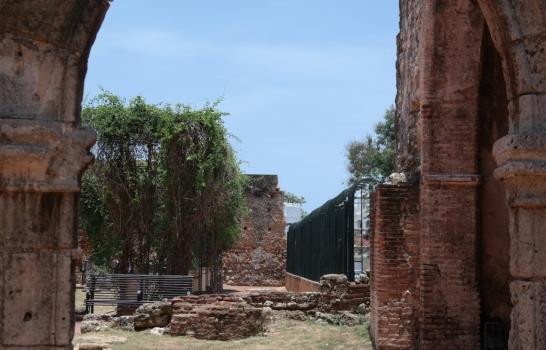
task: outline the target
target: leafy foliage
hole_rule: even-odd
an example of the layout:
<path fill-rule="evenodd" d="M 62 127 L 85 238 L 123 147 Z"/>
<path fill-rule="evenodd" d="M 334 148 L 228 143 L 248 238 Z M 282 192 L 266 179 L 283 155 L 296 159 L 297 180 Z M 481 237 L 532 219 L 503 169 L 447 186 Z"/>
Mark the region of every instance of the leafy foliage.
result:
<path fill-rule="evenodd" d="M 346 148 L 346 154 L 348 161 L 348 170 L 350 174 L 348 181 L 349 184 L 354 184 L 364 177 L 381 178 L 389 175 L 394 172 L 395 142 L 395 130 L 394 126 L 395 112 L 394 106 L 392 106 L 385 112 L 383 121 L 379 123 L 375 126 L 375 137 L 368 135 L 362 140 L 350 142 Z"/>
<path fill-rule="evenodd" d="M 201 263 L 205 260 L 214 260 L 233 243 L 240 229 L 240 218 L 245 213 L 244 190 L 244 177 L 239 170 L 239 164 L 229 143 L 222 119 L 225 113 L 220 112 L 214 103 L 196 111 L 186 105 L 148 105 L 143 98 L 137 97 L 126 103 L 120 98 L 104 90 L 83 109 L 82 117 L 84 124 L 97 130 L 98 140 L 95 148 L 96 160 L 94 166 L 82 177 L 81 214 L 81 225 L 87 231 L 93 246 L 95 264 L 107 265 L 117 260 L 116 269 L 121 272 L 138 272 L 187 273 L 194 263 Z"/>
<path fill-rule="evenodd" d="M 306 201 L 305 197 L 301 196 L 298 196 L 290 192 L 286 191 L 282 191 L 283 199 L 285 203 L 297 204 L 302 205 L 306 203 Z"/>

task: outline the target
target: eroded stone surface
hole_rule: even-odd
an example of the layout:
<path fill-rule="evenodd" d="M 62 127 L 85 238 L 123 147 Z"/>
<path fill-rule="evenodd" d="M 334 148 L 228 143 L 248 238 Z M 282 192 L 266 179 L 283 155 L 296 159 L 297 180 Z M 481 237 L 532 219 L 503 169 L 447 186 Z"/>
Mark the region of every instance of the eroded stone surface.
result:
<path fill-rule="evenodd" d="M 242 220 L 243 231 L 235 245 L 231 250 L 224 254 L 223 261 L 224 266 L 223 270 L 225 283 L 233 285 L 256 286 L 280 286 L 284 284 L 284 277 L 286 261 L 286 240 L 284 231 L 285 227 L 283 201 L 281 193 L 278 187 L 278 179 L 276 175 L 249 175 L 249 183 L 246 193 L 246 200 L 249 211 L 248 215 Z"/>
<path fill-rule="evenodd" d="M 94 141 L 94 133 L 78 127 L 84 78 L 89 50 L 108 7 L 107 0 L 65 1 L 28 0 L 22 1 L 0 0 L 0 245 L 0 313 L 0 348 L 21 349 L 71 348 L 73 307 L 73 264 L 78 255 L 75 236 L 76 203 L 80 174 L 92 159 L 88 151 Z"/>
<path fill-rule="evenodd" d="M 139 307 L 136 311 L 133 321 L 135 330 L 149 329 L 159 327 L 157 328 L 162 328 L 168 326 L 171 320 L 172 312 L 172 306 L 171 302 L 167 301 L 158 302 L 149 304 L 145 304 Z"/>

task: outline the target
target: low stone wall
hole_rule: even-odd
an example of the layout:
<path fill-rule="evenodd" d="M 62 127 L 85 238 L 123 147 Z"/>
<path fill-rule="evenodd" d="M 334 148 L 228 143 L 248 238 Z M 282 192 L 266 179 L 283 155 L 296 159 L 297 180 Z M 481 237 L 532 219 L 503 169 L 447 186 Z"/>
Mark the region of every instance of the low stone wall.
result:
<path fill-rule="evenodd" d="M 247 292 L 229 295 L 224 294 L 195 296 L 195 295 L 179 297 L 172 300 L 172 319 L 169 327 L 171 335 L 189 335 L 200 339 L 217 340 L 239 339 L 255 335 L 264 330 L 267 313 L 273 311 L 299 312 L 305 318 L 305 314 L 316 316 L 341 312 L 368 313 L 370 293 L 368 284 L 361 284 L 349 283 L 345 275 L 325 275 L 321 280 L 318 292 L 299 293 L 281 292 Z"/>
<path fill-rule="evenodd" d="M 245 302 L 240 298 L 220 295 L 214 295 L 210 296 L 188 296 L 173 299 L 172 303 L 173 313 L 169 331 L 171 335 L 190 336 L 200 339 L 213 340 L 225 340 L 240 339 L 256 335 L 264 330 L 265 316 L 261 308 L 257 308 Z"/>
<path fill-rule="evenodd" d="M 320 308 L 321 297 L 320 293 L 297 293 L 275 292 L 256 292 L 240 296 L 247 303 L 256 307 L 262 308 L 267 307 L 277 311 L 307 311 Z"/>
<path fill-rule="evenodd" d="M 321 298 L 320 303 L 323 311 L 327 312 L 336 311 L 355 311 L 363 304 L 368 308 L 370 304 L 370 289 L 368 284 L 360 283 L 350 283 L 345 275 L 340 275 L 332 274 L 328 275 L 322 276 L 320 282 L 320 293 Z"/>
<path fill-rule="evenodd" d="M 295 292 L 299 293 L 306 292 L 320 292 L 320 283 L 295 275 L 286 272 L 285 279 L 285 287 L 288 292 Z"/>

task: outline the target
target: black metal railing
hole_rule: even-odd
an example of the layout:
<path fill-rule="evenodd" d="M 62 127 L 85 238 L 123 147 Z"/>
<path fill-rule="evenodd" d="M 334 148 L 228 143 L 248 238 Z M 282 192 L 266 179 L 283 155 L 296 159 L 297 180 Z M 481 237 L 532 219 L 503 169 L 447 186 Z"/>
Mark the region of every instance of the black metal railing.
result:
<path fill-rule="evenodd" d="M 289 226 L 287 241 L 287 272 L 310 280 L 318 281 L 322 275 L 334 273 L 346 275 L 352 282 L 355 276 L 354 261 L 355 210 L 355 192 L 364 188 L 369 188 L 378 181 L 376 179 L 365 179 L 343 191 L 337 196 L 309 214 L 299 222 Z"/>
<path fill-rule="evenodd" d="M 86 301 L 86 312 L 93 312 L 94 305 L 118 305 L 136 306 L 166 299 L 171 299 L 178 296 L 186 295 L 192 292 L 193 280 L 193 276 L 177 275 L 148 275 L 126 274 L 91 274 L 87 276 Z"/>

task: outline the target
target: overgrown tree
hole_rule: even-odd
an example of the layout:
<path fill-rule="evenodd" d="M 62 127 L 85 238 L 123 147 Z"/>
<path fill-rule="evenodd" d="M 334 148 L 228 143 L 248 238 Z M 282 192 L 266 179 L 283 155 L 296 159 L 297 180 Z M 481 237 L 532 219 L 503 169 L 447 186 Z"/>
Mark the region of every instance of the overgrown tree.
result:
<path fill-rule="evenodd" d="M 302 205 L 306 203 L 306 201 L 305 197 L 301 196 L 298 196 L 290 192 L 286 191 L 282 191 L 283 201 L 286 203 L 297 204 Z"/>
<path fill-rule="evenodd" d="M 229 143 L 222 118 L 226 114 L 219 111 L 216 103 L 197 110 L 184 105 L 148 105 L 142 97 L 136 97 L 127 104 L 120 98 L 108 92 L 102 92 L 83 109 L 82 118 L 85 124 L 97 130 L 98 140 L 95 148 L 96 162 L 82 178 L 81 213 L 81 225 L 87 232 L 93 245 L 95 262 L 105 266 L 116 260 L 115 270 L 123 272 L 186 274 L 196 261 L 203 260 L 203 254 L 218 255 L 232 244 L 239 230 L 240 219 L 245 209 L 243 194 L 244 178 L 239 168 L 239 164 Z M 207 251 L 202 242 L 207 242 Z"/>
<path fill-rule="evenodd" d="M 386 110 L 382 121 L 375 125 L 375 136 L 367 135 L 363 140 L 353 141 L 346 146 L 346 154 L 348 161 L 347 169 L 349 173 L 348 183 L 353 184 L 365 177 L 370 177 L 379 179 L 387 176 L 394 172 L 395 152 L 395 131 L 394 127 L 395 111 L 394 105 Z"/>

